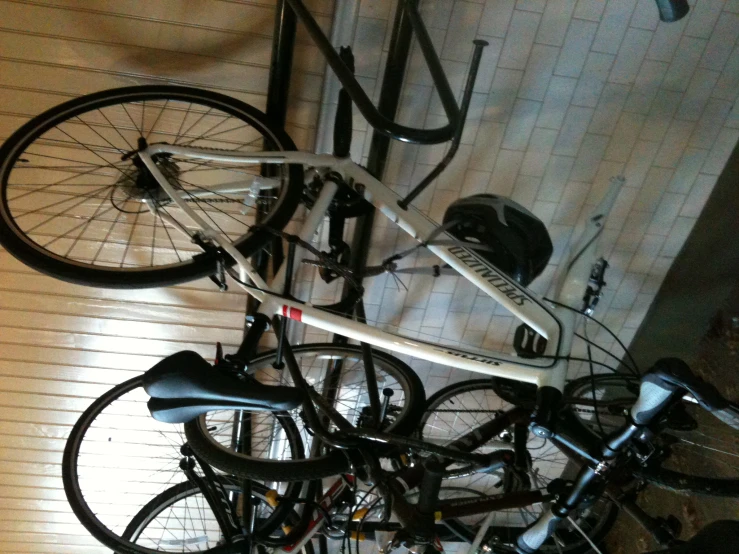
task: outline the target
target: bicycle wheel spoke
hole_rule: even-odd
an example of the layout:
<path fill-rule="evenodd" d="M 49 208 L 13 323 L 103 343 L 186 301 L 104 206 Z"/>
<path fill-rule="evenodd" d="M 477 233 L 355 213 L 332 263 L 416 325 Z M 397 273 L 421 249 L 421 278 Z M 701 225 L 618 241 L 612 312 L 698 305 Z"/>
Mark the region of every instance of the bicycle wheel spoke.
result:
<path fill-rule="evenodd" d="M 217 128 L 225 122 L 229 121 L 230 117 L 223 117 L 220 121 L 216 123 L 207 130 L 202 133 L 199 136 L 181 144 L 184 146 L 188 146 L 193 142 L 197 140 L 205 140 L 211 138 L 211 135 L 209 135 L 213 130 Z M 223 131 L 228 133 L 230 131 Z"/>
<path fill-rule="evenodd" d="M 59 127 L 56 129 L 64 134 L 91 153 L 99 158 L 104 162 L 106 166 L 110 167 L 120 172 L 125 175 L 123 171 L 104 158 L 97 152 L 93 150 L 87 145 L 81 142 L 73 137 L 68 133 Z"/>
<path fill-rule="evenodd" d="M 184 126 L 185 122 L 191 111 L 193 106 L 192 102 L 189 102 L 175 136 L 174 142 L 175 146 L 179 144 L 180 137 L 182 136 L 182 130 Z"/>
<path fill-rule="evenodd" d="M 78 116 L 75 116 L 75 120 L 79 121 L 83 124 L 94 133 L 98 136 L 110 146 L 121 154 L 125 153 L 125 150 L 115 146 L 108 139 L 104 137 L 93 127 Z"/>
<path fill-rule="evenodd" d="M 194 125 L 196 125 L 212 112 L 213 108 L 209 108 L 205 113 L 201 114 L 199 118 L 194 122 L 181 134 L 186 135 L 196 126 Z"/>
<path fill-rule="evenodd" d="M 90 219 L 88 219 L 68 249 L 64 256 L 69 256 L 70 252 L 72 251 L 79 241 L 79 240 L 89 227 L 91 223 L 100 210 L 105 201 L 105 197 L 96 208 L 95 211 Z M 62 238 L 69 233 L 69 232 L 63 236 L 59 238 Z M 47 246 L 51 243 L 48 243 L 44 246 Z M 105 211 L 108 211 L 112 208 L 110 208 Z"/>
<path fill-rule="evenodd" d="M 731 457 L 739 459 L 739 454 L 736 454 L 723 450 L 705 445 L 699 444 L 695 442 L 680 438 L 678 439 L 681 444 L 688 444 L 702 449 L 707 450 L 725 455 Z"/>
<path fill-rule="evenodd" d="M 99 107 L 96 111 L 103 117 L 113 130 L 115 130 L 117 134 L 121 137 L 128 147 L 131 152 L 136 149 L 124 136 L 119 130 L 117 126 L 113 124 L 110 120 Z"/>
<path fill-rule="evenodd" d="M 165 222 L 163 220 L 163 228 L 171 245 L 172 249 L 175 253 L 177 255 L 178 261 L 182 262 L 183 261 L 181 256 L 180 255 L 178 250 L 175 245 L 167 226 Z"/>
<path fill-rule="evenodd" d="M 162 218 L 154 216 L 154 228 L 152 234 L 151 241 L 151 245 L 150 266 L 153 267 L 154 265 L 154 258 L 156 238 L 157 222 Z M 150 199 L 154 205 L 156 211 L 157 203 L 150 193 Z"/>
<path fill-rule="evenodd" d="M 205 140 L 209 140 L 213 138 L 227 133 L 231 133 L 238 130 L 246 128 L 252 128 L 252 126 L 248 124 L 245 124 L 240 126 L 233 128 L 221 131 L 217 133 L 211 134 L 204 134 L 198 139 Z M 263 137 L 260 136 L 244 144 L 237 149 L 243 148 L 243 147 L 252 145 L 258 141 L 263 140 Z M 195 139 L 182 144 L 186 146 L 192 143 Z M 220 125 L 227 120 L 223 120 L 217 125 L 213 128 L 216 128 Z M 211 132 L 214 129 L 210 129 Z"/>
<path fill-rule="evenodd" d="M 144 136 L 145 124 L 144 124 L 146 109 L 146 100 L 143 100 L 143 104 L 141 112 L 141 125 L 140 130 L 141 136 Z"/>
<path fill-rule="evenodd" d="M 139 213 L 135 213 L 134 221 L 131 227 L 131 231 L 129 235 L 129 239 L 126 243 L 121 259 L 119 267 L 122 268 L 124 267 L 125 259 L 130 247 L 139 217 Z"/>
<path fill-rule="evenodd" d="M 253 177 L 255 175 L 254 171 L 244 170 L 231 166 L 226 167 L 214 165 L 215 162 L 191 160 L 186 160 L 188 164 L 195 166 L 199 169 L 187 169 L 180 172 L 180 176 L 190 173 L 195 173 L 209 171 L 217 171 L 221 172 L 228 171 L 228 172 L 246 175 Z M 255 170 L 257 164 L 250 164 L 255 166 Z"/>
<path fill-rule="evenodd" d="M 217 222 L 213 218 L 206 210 L 202 210 L 203 213 L 211 222 L 218 230 L 221 234 L 228 237 L 229 236 Z M 237 218 L 228 214 L 217 208 L 215 209 L 220 212 L 221 212 L 230 217 L 237 222 L 241 223 Z M 182 190 L 191 198 L 197 200 L 193 194 L 183 189 Z"/>
<path fill-rule="evenodd" d="M 123 212 L 119 211 L 118 212 L 115 220 L 108 230 L 105 237 L 100 241 L 100 244 L 92 260 L 93 265 L 96 262 L 103 248 L 107 241 L 117 224 Z"/>
<path fill-rule="evenodd" d="M 67 183 L 71 180 L 77 177 L 81 177 L 89 174 L 93 172 L 98 167 L 96 167 L 88 171 L 83 173 L 79 175 L 74 175 L 47 185 L 43 185 L 41 189 L 33 189 L 29 191 L 24 194 L 14 197 L 11 201 L 15 202 L 31 194 L 35 193 L 39 193 L 44 191 L 48 189 L 49 187 L 56 186 Z M 79 186 L 77 185 L 69 185 L 72 186 Z M 10 185 L 13 186 L 19 186 L 17 185 Z M 100 186 L 98 185 L 91 185 L 94 186 Z"/>
<path fill-rule="evenodd" d="M 42 244 L 43 247 L 46 248 L 57 241 L 66 238 L 71 233 L 81 227 L 88 227 L 92 220 L 89 219 L 85 222 L 81 223 L 64 233 L 64 234 Z M 101 212 L 101 215 L 105 214 L 109 212 L 114 209 L 112 206 Z"/>
<path fill-rule="evenodd" d="M 68 212 L 68 211 L 90 199 L 97 199 L 101 198 L 95 194 L 97 193 L 111 187 L 110 185 L 99 186 L 99 188 L 93 192 L 80 195 L 75 195 L 65 199 L 54 202 L 50 204 L 39 207 L 34 210 L 25 211 L 17 217 L 20 218 L 35 214 L 67 202 L 81 198 L 81 200 L 69 208 L 57 215 L 60 215 Z M 38 225 L 26 231 L 27 232 L 33 231 Z M 41 223 L 42 224 L 50 220 L 48 219 Z"/>
<path fill-rule="evenodd" d="M 153 130 L 154 130 L 169 102 L 169 99 L 167 99 L 162 107 L 159 112 L 154 122 L 151 126 L 145 137 L 147 143 L 149 139 Z M 143 125 L 142 128 L 143 130 Z"/>

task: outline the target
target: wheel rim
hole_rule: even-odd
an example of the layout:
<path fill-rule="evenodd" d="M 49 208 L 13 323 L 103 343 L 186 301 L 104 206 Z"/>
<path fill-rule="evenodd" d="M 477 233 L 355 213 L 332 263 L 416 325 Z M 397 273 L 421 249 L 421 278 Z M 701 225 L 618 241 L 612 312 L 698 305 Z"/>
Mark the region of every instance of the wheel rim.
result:
<path fill-rule="evenodd" d="M 192 223 L 152 182 L 148 172 L 131 152 L 136 151 L 140 138 L 150 144 L 160 142 L 244 152 L 284 148 L 265 126 L 245 113 L 224 103 L 171 92 L 141 92 L 138 99 L 122 101 L 137 94 L 129 92 L 120 97 L 110 97 L 63 111 L 46 125 L 30 131 L 11 153 L 3 167 L 2 215 L 27 244 L 45 255 L 72 265 L 118 271 L 141 272 L 190 264 L 193 256 L 203 251 L 180 231 L 195 232 Z M 289 166 L 274 166 L 275 176 L 283 185 L 277 189 L 234 193 L 223 187 L 218 193 L 206 194 L 205 189 L 217 185 L 223 186 L 260 173 L 260 164 L 241 165 L 193 160 L 175 156 L 159 156 L 156 160 L 158 167 L 198 215 L 237 244 L 251 231 L 258 207 L 270 201 L 281 203 Z M 152 214 L 143 201 L 156 207 L 158 215 Z M 168 217 L 177 222 L 164 222 Z"/>
<path fill-rule="evenodd" d="M 360 350 L 323 347 L 317 349 L 294 347 L 293 352 L 308 384 L 315 386 L 324 396 L 330 392 L 335 399 L 334 407 L 351 423 L 358 426 L 366 425 L 369 408 L 369 403 L 362 355 Z M 384 361 L 381 357 L 375 356 L 374 361 L 378 390 L 381 396 L 384 389 L 392 390 L 388 420 L 388 426 L 384 430 L 390 432 L 397 428 L 409 414 L 412 408 L 409 402 L 409 385 L 403 376 L 391 364 Z M 249 366 L 260 381 L 266 384 L 292 384 L 288 369 L 277 370 L 273 367 L 274 355 L 268 355 L 255 360 Z M 327 377 L 328 364 L 335 364 L 341 362 L 341 378 L 337 385 L 330 387 Z M 297 410 L 292 414 L 301 431 L 301 436 L 306 445 L 310 444 L 311 437 L 302 424 L 302 418 Z"/>
<path fill-rule="evenodd" d="M 495 392 L 492 384 L 474 384 L 469 386 L 462 386 L 431 401 L 420 427 L 421 438 L 440 444 L 447 444 L 514 407 L 500 398 Z M 566 457 L 551 442 L 528 433 L 527 446 L 531 459 L 529 475 L 532 490 L 543 489 L 556 477 L 570 477 L 571 470 Z M 510 489 L 516 490 L 514 482 L 501 471 L 487 474 L 477 473 L 470 476 L 446 480 L 442 485 L 441 498 L 450 499 L 454 498 L 499 495 Z M 510 552 L 517 536 L 526 527 L 536 521 L 545 507 L 540 504 L 526 507 L 497 511 L 491 525 L 492 540 L 491 546 Z M 604 500 L 598 500 L 592 507 L 574 512 L 571 516 L 582 530 L 590 537 L 599 536 L 604 523 L 608 521 L 612 506 Z M 553 552 L 578 550 L 588 543 L 569 521 L 563 521 L 552 539 L 559 544 L 546 543 L 540 550 Z M 486 453 L 498 449 L 513 449 L 513 430 L 508 430 L 476 451 Z M 460 522 L 473 527 L 478 526 L 487 514 L 461 518 Z"/>
<path fill-rule="evenodd" d="M 213 411 L 200 416 L 200 428 L 206 431 L 210 438 L 227 450 L 237 451 L 252 458 L 280 460 L 301 459 L 305 457 L 302 447 L 296 448 L 295 440 L 286 430 L 287 426 L 292 424 L 289 415 L 283 415 L 272 412 L 258 411 L 260 412 L 225 410 L 223 411 Z M 242 438 L 237 447 L 234 444 L 234 437 L 241 434 Z"/>
<path fill-rule="evenodd" d="M 169 489 L 154 499 L 133 519 L 124 533 L 122 537 L 138 545 L 160 551 L 180 551 L 206 550 L 224 543 L 220 529 L 212 511 L 200 489 L 188 482 L 183 482 Z M 253 497 L 260 502 L 255 506 L 257 522 L 263 523 L 274 512 L 266 499 L 267 487 L 259 487 L 255 482 L 252 491 Z M 236 496 L 236 504 L 241 505 L 241 486 L 233 479 L 224 479 L 222 483 L 228 493 Z M 191 514 L 197 514 L 198 518 L 192 518 Z"/>
<path fill-rule="evenodd" d="M 152 506 L 152 511 L 144 517 L 134 526 L 129 525 L 122 537 L 140 546 L 163 552 L 180 552 L 196 550 L 205 550 L 216 547 L 222 540 L 222 535 L 218 524 L 202 492 L 188 483 L 184 483 L 188 487 L 178 487 L 182 490 L 159 506 Z M 231 491 L 238 492 L 238 487 L 228 487 Z M 197 519 L 191 516 L 197 514 Z"/>
<path fill-rule="evenodd" d="M 94 536 L 111 547 L 111 543 L 122 544 L 131 550 L 132 544 L 123 538 L 128 526 L 148 503 L 187 478 L 180 468 L 181 448 L 186 441 L 182 426 L 158 422 L 151 417 L 146 406 L 149 397 L 143 389 L 141 377 L 121 385 L 103 397 L 107 399 L 106 403 L 84 413 L 77 425 L 82 425 L 83 433 L 73 433 L 66 445 L 63 468 L 66 494 L 81 521 Z M 140 552 L 181 551 L 185 548 L 200 550 L 214 547 L 219 539 L 217 525 L 207 518 L 198 520 L 204 513 L 191 511 L 187 515 L 194 520 L 186 526 L 181 520 L 175 522 L 167 542 L 161 544 L 162 549 L 153 548 L 154 543 L 133 547 Z M 208 530 L 206 535 L 194 535 L 189 532 L 194 529 Z"/>

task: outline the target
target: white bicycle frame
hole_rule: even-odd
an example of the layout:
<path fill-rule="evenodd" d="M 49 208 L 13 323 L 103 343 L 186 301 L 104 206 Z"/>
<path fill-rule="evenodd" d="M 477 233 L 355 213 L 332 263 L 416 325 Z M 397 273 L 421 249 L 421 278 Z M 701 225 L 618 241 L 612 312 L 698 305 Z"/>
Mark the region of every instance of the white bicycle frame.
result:
<path fill-rule="evenodd" d="M 151 156 L 163 153 L 203 160 L 239 164 L 297 164 L 336 171 L 382 213 L 420 243 L 434 235 L 438 225 L 415 208 L 404 210 L 398 206 L 399 196 L 352 161 L 331 156 L 298 152 L 262 152 L 243 154 L 161 144 L 155 144 L 140 152 L 139 156 L 163 189 L 201 232 L 203 237 L 218 245 L 236 261 L 242 281 L 251 280 L 255 288 L 241 286 L 260 302 L 260 312 L 270 316 L 278 315 L 385 349 L 441 364 L 488 375 L 563 389 L 576 321 L 576 314 L 571 310 L 553 305 L 511 279 L 469 248 L 429 244 L 427 249 L 548 340 L 543 358 L 528 359 L 505 353 L 467 351 L 459 348 L 426 342 L 394 334 L 363 323 L 324 311 L 311 305 L 280 297 L 280 291 L 285 275 L 285 263 L 270 286 L 262 279 L 245 256 L 240 253 L 223 234 L 217 231 L 194 211 L 160 171 Z M 588 220 L 579 240 L 572 246 L 567 264 L 559 280 L 555 300 L 563 304 L 579 308 L 597 255 L 597 244 L 607 216 L 624 181 L 623 177 L 614 177 L 602 200 Z M 337 185 L 327 180 L 298 234 L 302 240 L 309 241 L 317 231 L 337 190 Z M 249 193 L 260 187 L 278 186 L 279 182 L 256 176 L 241 183 L 231 183 L 213 188 Z M 157 211 L 155 206 L 147 204 L 153 213 L 183 231 L 168 215 Z"/>

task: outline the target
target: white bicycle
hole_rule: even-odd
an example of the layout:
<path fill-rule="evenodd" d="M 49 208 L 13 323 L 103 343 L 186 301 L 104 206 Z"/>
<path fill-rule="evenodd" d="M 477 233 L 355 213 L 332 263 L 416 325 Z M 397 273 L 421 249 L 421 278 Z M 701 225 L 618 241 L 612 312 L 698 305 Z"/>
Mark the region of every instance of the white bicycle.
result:
<path fill-rule="evenodd" d="M 551 301 L 525 287 L 547 263 L 552 247 L 543 225 L 533 215 L 509 200 L 486 195 L 455 202 L 441 227 L 416 210 L 399 206 L 400 197 L 348 158 L 294 152 L 292 141 L 254 108 L 226 96 L 180 87 L 134 87 L 103 92 L 69 101 L 33 119 L 16 132 L 0 150 L 0 242 L 21 261 L 56 278 L 83 284 L 127 288 L 169 285 L 209 275 L 222 286 L 228 274 L 261 305 L 239 351 L 227 360 L 232 366 L 251 366 L 259 339 L 271 323 L 281 340 L 275 357 L 263 356 L 262 366 L 287 367 L 293 387 L 264 387 L 252 382 L 244 390 L 214 377 L 204 359 L 188 355 L 163 363 L 121 393 L 143 386 L 152 397 L 148 407 L 161 421 L 184 422 L 189 444 L 203 460 L 232 475 L 271 481 L 299 481 L 340 475 L 366 465 L 371 480 L 388 485 L 381 492 L 404 526 L 417 533 L 407 541 L 426 546 L 439 544 L 427 515 L 435 511 L 439 487 L 450 465 L 463 463 L 474 471 L 493 471 L 525 458 L 502 448 L 483 455 L 469 450 L 480 445 L 464 435 L 445 445 L 407 436 L 398 429 L 414 410 L 411 396 L 418 383 L 399 370 L 395 373 L 404 393 L 397 411 L 389 410 L 390 398 L 380 399 L 369 345 L 496 378 L 536 385 L 535 411 L 522 413 L 534 434 L 584 463 L 573 487 L 554 495 L 526 496 L 518 502 L 543 504 L 541 515 L 517 540 L 520 551 L 531 552 L 548 543 L 558 524 L 605 487 L 610 473 L 635 441 L 648 440 L 643 431 L 688 391 L 688 396 L 735 428 L 737 409 L 673 363 L 656 369 L 641 384 L 643 394 L 632 400 L 631 418 L 609 438 L 579 434 L 582 447 L 557 429 L 561 403 L 578 313 L 596 302 L 606 266 L 597 260 L 598 238 L 624 179 L 614 177 L 570 252 Z M 329 309 L 294 299 L 289 292 L 296 261 L 305 260 L 354 282 L 362 278 L 310 246 L 309 242 L 328 213 L 366 202 L 372 205 L 462 277 L 507 308 L 523 322 L 516 353 L 479 351 L 427 342 L 383 330 Z M 284 333 L 290 319 L 362 342 L 369 412 L 354 414 L 371 422 L 362 427 L 325 401 L 307 381 Z M 313 453 L 306 459 L 259 459 L 224 445 L 212 432 L 205 415 L 214 409 L 280 411 L 302 407 L 306 428 L 336 449 Z M 415 475 L 422 494 L 411 510 L 375 463 L 380 447 L 371 452 L 366 445 L 381 443 L 431 454 L 423 475 Z M 278 238 L 289 241 L 288 256 L 269 285 L 247 259 Z M 302 198 L 309 197 L 310 211 L 298 229 L 284 232 Z M 100 535 L 121 551 L 142 552 L 121 539 L 102 530 Z M 739 480 L 732 472 L 727 478 L 710 477 L 711 486 L 737 487 Z M 489 440 L 514 423 L 510 418 L 486 427 Z M 390 256 L 375 272 L 394 271 L 401 253 Z M 490 512 L 496 504 L 486 500 L 478 509 Z M 479 545 L 487 529 L 482 524 L 475 541 Z M 458 515 L 460 507 L 444 507 Z"/>
<path fill-rule="evenodd" d="M 495 245 L 480 245 L 476 252 L 473 245 L 438 229 L 438 225 L 416 210 L 398 208 L 399 196 L 349 159 L 298 152 L 284 132 L 270 128 L 264 116 L 251 107 L 230 98 L 198 90 L 173 87 L 137 87 L 103 92 L 68 102 L 26 124 L 3 146 L 0 156 L 2 199 L 0 206 L 0 236 L 6 249 L 26 264 L 52 276 L 84 285 L 126 288 L 164 286 L 218 273 L 219 261 L 237 264 L 243 288 L 261 302 L 260 314 L 281 316 L 396 352 L 479 373 L 563 389 L 575 320 L 573 311 L 547 302 L 490 262 Z M 326 216 L 339 187 L 350 187 L 450 267 L 508 309 L 548 342 L 539 359 L 470 351 L 407 339 L 282 296 L 283 272 L 269 287 L 247 259 L 268 243 L 289 222 L 304 192 L 304 165 L 313 169 L 323 185 L 297 235 L 308 242 Z M 596 259 L 597 239 L 623 180 L 614 179 L 573 250 L 555 300 L 579 308 Z M 513 226 L 518 220 L 536 218 L 500 198 L 489 207 L 512 232 L 525 232 Z M 544 246 L 544 264 L 537 262 L 539 272 L 547 260 L 546 230 L 538 236 L 517 238 L 522 247 Z M 279 152 L 259 152 L 265 146 Z M 543 244 L 525 245 L 533 239 Z"/>

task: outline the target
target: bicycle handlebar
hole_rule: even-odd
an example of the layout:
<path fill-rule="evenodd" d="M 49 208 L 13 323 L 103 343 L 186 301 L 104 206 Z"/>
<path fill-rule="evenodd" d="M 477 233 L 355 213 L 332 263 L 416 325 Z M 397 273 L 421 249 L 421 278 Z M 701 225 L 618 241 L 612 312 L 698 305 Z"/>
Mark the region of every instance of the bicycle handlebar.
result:
<path fill-rule="evenodd" d="M 554 532 L 559 522 L 567 517 L 570 511 L 578 506 L 583 497 L 598 491 L 597 487 L 606 482 L 610 463 L 638 437 L 646 426 L 655 421 L 674 400 L 681 397 L 687 392 L 705 409 L 732 427 L 739 430 L 739 407 L 722 397 L 716 388 L 693 374 L 685 362 L 676 358 L 666 358 L 658 361 L 642 378 L 639 395 L 630 412 L 630 420 L 622 428 L 604 438 L 601 442 L 601 457 L 597 464 L 583 466 L 576 479 L 571 494 L 559 499 L 531 526 L 522 533 L 517 540 L 518 552 L 524 554 L 533 554 Z M 556 442 L 556 433 L 553 437 Z"/>
<path fill-rule="evenodd" d="M 630 413 L 632 420 L 639 425 L 643 425 L 651 421 L 670 401 L 674 397 L 687 391 L 703 408 L 732 427 L 739 430 L 739 408 L 723 397 L 713 385 L 692 374 L 688 366 L 681 360 L 674 358 L 666 358 L 658 361 L 652 369 L 642 377 L 639 396 Z"/>

